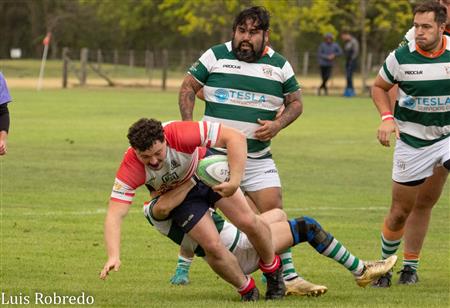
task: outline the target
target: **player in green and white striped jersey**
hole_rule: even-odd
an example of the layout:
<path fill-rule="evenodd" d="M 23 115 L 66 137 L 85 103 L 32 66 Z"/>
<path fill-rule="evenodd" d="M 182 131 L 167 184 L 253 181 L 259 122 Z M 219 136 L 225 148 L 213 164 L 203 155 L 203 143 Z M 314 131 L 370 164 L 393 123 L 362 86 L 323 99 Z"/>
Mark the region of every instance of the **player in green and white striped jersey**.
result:
<path fill-rule="evenodd" d="M 390 211 L 384 222 L 382 234 L 382 256 L 385 258 L 396 253 L 403 236 L 405 237 L 404 261 L 399 280 L 399 284 L 414 284 L 418 282 L 417 270 L 420 252 L 428 227 L 432 208 L 439 198 L 447 178 L 450 165 L 450 37 L 443 35 L 448 17 L 445 7 L 433 0 L 422 4 L 415 8 L 414 17 L 415 39 L 391 53 L 386 60 L 375 81 L 372 93 L 373 100 L 383 120 L 378 129 L 378 139 L 382 145 L 389 146 L 390 134 L 395 133 L 398 138 L 394 152 L 392 202 Z M 394 84 L 398 84 L 398 93 L 394 114 L 392 114 L 389 99 L 387 94 Z M 390 287 L 392 274 L 389 273 L 377 281 L 375 285 L 381 287 Z"/>
<path fill-rule="evenodd" d="M 222 123 L 239 130 L 247 136 L 248 156 L 245 172 L 240 188 L 261 213 L 276 208 L 282 208 L 281 184 L 277 169 L 270 151 L 270 141 L 281 130 L 298 118 L 303 108 L 300 89 L 293 70 L 289 62 L 269 46 L 269 14 L 263 7 L 253 7 L 241 11 L 234 21 L 232 41 L 217 45 L 207 50 L 191 67 L 181 86 L 179 98 L 180 111 L 183 120 L 192 120 L 196 93 L 202 90 L 205 104 L 204 120 Z M 317 286 L 299 277 L 294 267 L 290 250 L 280 255 L 283 265 L 283 274 L 288 294 L 298 294 L 302 295 L 326 289 L 322 286 Z M 189 257 L 181 251 L 177 271 L 171 283 L 179 284 L 188 282 L 186 269 L 189 264 Z M 285 108 L 277 118 L 277 112 Z M 222 152 L 226 149 L 216 149 Z"/>
<path fill-rule="evenodd" d="M 447 11 L 447 16 L 446 27 L 444 30 L 444 35 L 450 36 L 450 0 L 440 0 L 436 2 L 438 2 L 445 7 L 446 7 Z M 414 40 L 415 32 L 415 27 L 413 27 L 408 30 L 403 39 L 399 45 L 399 47 L 401 47 L 408 44 L 410 41 Z"/>
<path fill-rule="evenodd" d="M 330 233 L 325 231 L 319 223 L 313 218 L 306 216 L 288 220 L 287 215 L 280 209 L 274 209 L 263 213 L 260 217 L 270 225 L 275 251 L 279 252 L 307 241 L 317 252 L 340 263 L 351 272 L 358 286 L 364 287 L 391 269 L 395 264 L 397 257 L 393 256 L 385 260 L 373 261 L 363 261 L 354 255 L 339 241 Z M 230 250 L 236 257 L 243 272 L 249 275 L 258 269 L 259 256 L 245 234 L 238 229 L 232 224 L 225 220 L 216 212 L 211 209 L 211 215 L 219 233 L 220 239 L 226 248 Z M 201 257 L 205 257 L 204 251 L 189 235 L 184 233 L 182 229 L 170 219 L 164 220 L 156 220 L 152 215 L 154 203 L 150 202 L 143 207 L 145 218 L 161 233 L 185 249 Z M 317 296 L 325 292 L 317 290 L 308 295 Z"/>

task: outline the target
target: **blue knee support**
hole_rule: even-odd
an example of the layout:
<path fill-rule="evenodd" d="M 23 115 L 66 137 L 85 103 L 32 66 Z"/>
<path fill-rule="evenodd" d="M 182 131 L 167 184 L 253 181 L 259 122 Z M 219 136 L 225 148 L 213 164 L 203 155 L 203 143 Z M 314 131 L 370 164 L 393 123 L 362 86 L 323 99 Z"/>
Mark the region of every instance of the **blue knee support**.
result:
<path fill-rule="evenodd" d="M 333 239 L 333 237 L 330 233 L 326 232 L 316 220 L 310 217 L 306 216 L 302 216 L 302 217 L 294 219 L 288 221 L 293 238 L 294 244 L 293 246 L 306 241 L 312 246 L 320 253 L 324 251 L 329 245 Z"/>

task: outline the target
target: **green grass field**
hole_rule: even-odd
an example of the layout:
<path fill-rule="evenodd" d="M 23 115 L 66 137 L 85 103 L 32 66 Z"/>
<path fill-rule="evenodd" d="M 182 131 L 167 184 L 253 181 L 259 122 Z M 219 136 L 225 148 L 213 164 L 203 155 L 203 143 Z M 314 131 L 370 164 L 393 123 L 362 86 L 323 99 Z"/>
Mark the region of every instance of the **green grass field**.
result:
<path fill-rule="evenodd" d="M 202 260 L 196 259 L 192 267 L 190 285 L 181 288 L 169 285 L 179 249 L 149 225 L 142 215 L 141 206 L 148 196 L 144 189 L 139 190 L 132 210 L 125 221 L 122 232 L 122 268 L 103 282 L 98 275 L 106 259 L 103 238 L 103 221 L 116 170 L 127 145 L 126 134 L 129 125 L 141 117 L 153 117 L 163 120 L 178 119 L 177 92 L 164 93 L 140 89 L 85 89 L 32 91 L 11 89 L 14 102 L 10 106 L 12 120 L 8 156 L 0 158 L 1 198 L 1 288 L 6 296 L 31 296 L 32 302 L 35 293 L 66 295 L 79 295 L 83 292 L 94 297 L 96 307 L 243 307 L 236 292 L 212 272 Z M 305 97 L 305 110 L 302 117 L 276 137 L 272 148 L 283 182 L 284 206 L 290 217 L 309 215 L 314 217 L 349 249 L 362 259 L 374 259 L 380 256 L 379 232 L 390 201 L 390 175 L 392 150 L 381 147 L 374 138 L 379 119 L 369 98 L 346 99 L 335 97 Z M 318 254 L 305 243 L 294 248 L 294 262 L 303 276 L 314 282 L 327 285 L 329 292 L 321 298 L 288 297 L 281 302 L 257 302 L 260 307 L 449 307 L 450 269 L 449 186 L 433 211 L 432 221 L 422 254 L 419 285 L 406 287 L 395 285 L 386 290 L 357 288 L 351 276 L 342 266 Z M 196 119 L 200 117 L 204 105 L 199 101 L 196 110 Z M 264 290 L 257 273 L 257 284 Z"/>

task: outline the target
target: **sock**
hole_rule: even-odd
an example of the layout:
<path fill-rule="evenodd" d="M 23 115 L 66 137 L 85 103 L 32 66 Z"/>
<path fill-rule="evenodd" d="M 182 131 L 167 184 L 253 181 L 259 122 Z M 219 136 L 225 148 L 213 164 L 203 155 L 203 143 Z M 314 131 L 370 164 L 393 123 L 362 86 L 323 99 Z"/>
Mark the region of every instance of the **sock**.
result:
<path fill-rule="evenodd" d="M 279 255 L 282 263 L 283 271 L 283 277 L 285 281 L 291 280 L 297 278 L 298 276 L 294 267 L 291 250 L 290 248 L 283 253 Z"/>
<path fill-rule="evenodd" d="M 241 295 L 242 296 L 249 292 L 251 290 L 256 286 L 253 277 L 249 276 L 245 276 L 247 277 L 247 281 L 239 288 L 237 290 Z"/>
<path fill-rule="evenodd" d="M 337 240 L 334 237 L 330 244 L 321 254 L 333 259 L 341 264 L 345 267 L 350 271 L 351 271 L 353 275 L 357 276 L 361 275 L 364 269 L 364 265 L 362 261 L 358 258 L 352 254 Z"/>
<path fill-rule="evenodd" d="M 383 228 L 381 236 L 382 254 L 382 259 L 386 259 L 392 255 L 394 255 L 398 249 L 400 245 L 404 230 L 402 229 L 398 231 L 393 231 L 387 228 L 386 221 L 385 221 L 383 225 Z"/>
<path fill-rule="evenodd" d="M 261 259 L 259 262 L 259 266 L 262 272 L 265 273 L 272 273 L 276 271 L 280 266 L 281 261 L 279 256 L 277 255 L 275 255 L 275 257 L 271 264 L 264 264 Z"/>
<path fill-rule="evenodd" d="M 419 254 L 404 252 L 403 265 L 404 268 L 407 264 L 408 265 L 414 270 L 417 271 L 419 264 Z"/>
<path fill-rule="evenodd" d="M 184 271 L 189 272 L 189 270 L 193 260 L 193 258 L 186 258 L 180 255 L 178 257 L 177 266 L 177 270 L 179 269 Z"/>

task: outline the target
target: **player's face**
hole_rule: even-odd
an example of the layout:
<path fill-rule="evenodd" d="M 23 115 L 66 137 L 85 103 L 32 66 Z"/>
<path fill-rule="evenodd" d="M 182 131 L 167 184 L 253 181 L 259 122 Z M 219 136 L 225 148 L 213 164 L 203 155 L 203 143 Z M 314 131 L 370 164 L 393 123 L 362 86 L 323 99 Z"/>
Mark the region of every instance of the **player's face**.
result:
<path fill-rule="evenodd" d="M 247 19 L 243 24 L 237 26 L 233 34 L 232 45 L 233 51 L 236 56 L 238 60 L 248 62 L 254 62 L 258 60 L 261 56 L 264 49 L 268 41 L 268 34 L 262 30 L 258 28 L 258 24 L 251 19 Z"/>
<path fill-rule="evenodd" d="M 140 161 L 152 169 L 157 170 L 161 169 L 163 167 L 166 155 L 166 143 L 165 141 L 161 143 L 160 141 L 156 141 L 150 148 L 145 151 L 142 151 L 136 150 L 136 153 Z"/>
<path fill-rule="evenodd" d="M 423 13 L 416 13 L 414 17 L 415 36 L 415 40 L 417 44 L 422 50 L 427 51 L 434 51 L 440 48 L 441 38 L 446 24 L 438 25 L 435 19 L 435 12 L 425 12 Z"/>

